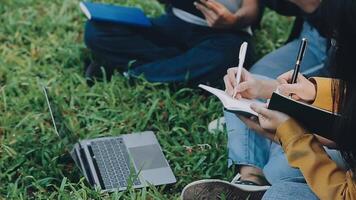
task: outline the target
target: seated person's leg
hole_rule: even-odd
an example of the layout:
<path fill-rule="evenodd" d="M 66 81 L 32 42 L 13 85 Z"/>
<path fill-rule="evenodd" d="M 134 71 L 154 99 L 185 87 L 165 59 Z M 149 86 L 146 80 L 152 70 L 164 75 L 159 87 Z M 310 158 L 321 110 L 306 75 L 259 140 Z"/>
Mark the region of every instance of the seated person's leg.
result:
<path fill-rule="evenodd" d="M 280 182 L 290 181 L 291 182 L 301 182 L 305 183 L 305 179 L 304 179 L 303 175 L 299 169 L 293 168 L 289 165 L 286 157 L 281 146 L 275 143 L 272 143 L 268 163 L 264 166 L 263 171 L 264 174 L 269 183 L 273 185 Z M 348 169 L 339 151 L 335 150 L 329 149 L 325 147 L 326 151 L 332 160 L 335 161 L 338 166 L 346 170 Z"/>
<path fill-rule="evenodd" d="M 272 185 L 267 191 L 264 195 L 262 199 L 265 200 L 285 200 L 289 199 L 298 200 L 318 200 L 317 196 L 314 194 L 306 183 L 288 182 L 279 182 L 279 183 Z"/>
<path fill-rule="evenodd" d="M 238 60 L 237 55 L 240 46 L 244 41 L 248 41 L 250 37 L 246 34 L 237 35 L 229 33 L 211 33 L 207 28 L 203 28 L 207 30 L 199 36 L 192 37 L 191 42 L 187 41 L 189 48 L 188 50 L 177 56 L 137 66 L 133 67 L 130 73 L 133 76 L 138 76 L 143 74 L 148 81 L 155 82 L 179 82 L 200 83 L 212 81 L 221 80 L 226 71 L 229 67 L 237 65 Z"/>
<path fill-rule="evenodd" d="M 269 151 L 270 153 L 268 162 L 266 164 L 263 169 L 263 172 L 265 176 L 269 183 L 273 184 L 272 185 L 277 183 L 281 181 L 285 181 L 290 179 L 297 180 L 301 180 L 302 182 L 306 182 L 305 181 L 301 172 L 297 169 L 290 167 L 287 160 L 282 148 L 280 145 L 273 143 L 270 150 Z"/>
<path fill-rule="evenodd" d="M 122 25 L 104 23 L 88 21 L 85 30 L 85 42 L 87 46 L 91 50 L 94 55 L 95 60 L 99 65 L 103 65 L 107 71 L 113 72 L 113 69 L 119 69 L 126 70 L 130 61 L 137 60 L 141 63 L 146 63 L 170 57 L 174 57 L 182 52 L 177 43 L 179 43 L 179 38 L 169 34 L 177 33 L 177 30 L 184 30 L 189 33 L 191 26 L 184 22 L 169 14 L 167 14 L 152 20 L 153 26 L 148 28 L 133 27 Z"/>
<path fill-rule="evenodd" d="M 276 78 L 283 73 L 293 69 L 295 64 L 298 51 L 300 44 L 301 39 L 304 37 L 308 39 L 308 46 L 301 67 L 301 73 L 314 74 L 326 73 L 324 68 L 323 70 L 323 65 L 326 58 L 326 39 L 319 35 L 316 29 L 312 28 L 308 23 L 305 23 L 300 38 L 292 41 L 284 46 L 268 54 L 260 60 L 251 68 L 250 72 L 256 74 L 267 76 L 271 78 Z"/>
<path fill-rule="evenodd" d="M 85 40 L 87 45 L 100 60 L 105 62 L 105 67 L 110 69 L 120 67 L 125 69 L 130 61 L 135 60 L 132 65 L 132 69 L 129 74 L 135 76 L 143 74 L 147 80 L 154 82 L 178 82 L 195 79 L 193 82 L 202 82 L 213 79 L 219 79 L 225 74 L 226 69 L 237 64 L 238 60 L 236 55 L 242 42 L 249 41 L 250 35 L 244 32 L 238 33 L 229 33 L 187 23 L 172 15 L 172 12 L 152 20 L 153 27 L 148 29 L 122 26 L 116 26 L 99 23 L 88 22 L 86 27 Z"/>
<path fill-rule="evenodd" d="M 236 114 L 231 112 L 225 111 L 224 114 L 225 119 L 227 128 L 228 140 L 228 147 L 229 167 L 234 164 L 238 165 L 240 170 L 241 179 L 244 180 L 252 181 L 258 184 L 265 184 L 265 179 L 260 177 L 264 175 L 262 174 L 262 170 L 268 161 L 269 157 L 269 153 L 271 146 L 272 142 L 249 129 L 237 116 Z"/>

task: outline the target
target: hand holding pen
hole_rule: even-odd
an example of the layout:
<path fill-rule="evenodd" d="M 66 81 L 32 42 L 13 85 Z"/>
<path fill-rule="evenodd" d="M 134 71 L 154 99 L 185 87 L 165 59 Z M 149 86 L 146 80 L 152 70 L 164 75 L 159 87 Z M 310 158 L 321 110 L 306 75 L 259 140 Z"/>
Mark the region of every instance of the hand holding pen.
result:
<path fill-rule="evenodd" d="M 258 80 L 249 72 L 244 68 L 243 67 L 244 61 L 246 56 L 247 44 L 248 43 L 244 43 L 241 47 L 240 49 L 239 62 L 239 66 L 228 69 L 227 74 L 224 76 L 224 80 L 226 91 L 230 96 L 235 98 L 238 99 L 242 98 L 253 99 L 258 98 L 261 93 L 262 88 L 261 90 L 262 85 L 259 80 Z"/>
<path fill-rule="evenodd" d="M 280 84 L 281 85 L 277 88 L 279 92 L 284 95 L 289 96 L 294 99 L 297 100 L 303 101 L 308 103 L 314 101 L 316 94 L 316 90 L 314 84 L 302 75 L 299 73 L 302 61 L 306 50 L 307 44 L 307 39 L 303 38 L 299 49 L 295 66 L 294 70 L 292 70 L 283 74 L 277 78 L 277 79 Z"/>

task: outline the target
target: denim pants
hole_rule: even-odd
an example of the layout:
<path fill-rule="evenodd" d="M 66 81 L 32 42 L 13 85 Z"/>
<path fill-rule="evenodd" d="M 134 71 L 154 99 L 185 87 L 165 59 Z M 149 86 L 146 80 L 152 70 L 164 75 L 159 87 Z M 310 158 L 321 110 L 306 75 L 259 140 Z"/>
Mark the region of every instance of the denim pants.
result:
<path fill-rule="evenodd" d="M 256 74 L 268 77 L 274 79 L 285 72 L 292 70 L 294 68 L 300 44 L 302 38 L 307 38 L 308 44 L 303 60 L 301 64 L 301 73 L 302 73 L 308 76 L 326 76 L 329 74 L 327 69 L 323 67 L 327 56 L 327 40 L 321 36 L 316 29 L 311 26 L 307 23 L 304 23 L 302 31 L 300 37 L 290 42 L 278 49 L 268 54 L 264 57 L 254 64 L 250 70 L 254 74 Z"/>
<path fill-rule="evenodd" d="M 303 183 L 295 182 L 291 181 L 287 181 L 285 182 L 280 182 L 271 186 L 266 192 L 263 197 L 262 200 L 287 200 L 291 199 L 296 200 L 316 200 L 318 199 L 316 195 L 310 189 L 307 184 Z"/>
<path fill-rule="evenodd" d="M 261 136 L 250 129 L 240 120 L 236 114 L 225 111 L 224 114 L 228 133 L 229 167 L 233 164 L 240 165 L 247 165 L 256 167 L 262 169 L 267 180 L 273 185 L 283 182 L 299 182 L 305 184 L 305 180 L 300 170 L 290 167 L 286 157 L 281 146 Z M 319 35 L 317 31 L 308 24 L 305 23 L 300 37 L 277 50 L 269 54 L 256 63 L 251 69 L 252 73 L 269 78 L 274 78 L 287 71 L 293 69 L 301 38 L 306 37 L 309 42 L 307 50 L 301 68 L 301 73 L 312 75 L 324 75 L 328 73 L 323 67 L 323 63 L 326 58 L 326 40 Z M 338 151 L 332 150 L 326 148 L 327 152 L 334 161 L 340 166 L 345 168 L 341 155 Z M 310 194 L 315 197 L 313 193 Z"/>
<path fill-rule="evenodd" d="M 92 52 L 96 61 L 102 63 L 109 77 L 113 73 L 114 69 L 125 72 L 129 70 L 129 75 L 136 76 L 143 75 L 149 82 L 194 82 L 192 83 L 211 82 L 221 80 L 226 73 L 227 69 L 238 65 L 238 54 L 240 45 L 245 41 L 249 42 L 251 37 L 248 33 L 241 31 L 237 31 L 217 29 L 195 25 L 181 20 L 168 11 L 168 13 L 157 18 L 151 19 L 152 27 L 144 28 L 130 26 L 87 21 L 85 29 L 85 42 L 87 46 Z M 250 60 L 251 54 L 249 50 L 246 63 Z"/>

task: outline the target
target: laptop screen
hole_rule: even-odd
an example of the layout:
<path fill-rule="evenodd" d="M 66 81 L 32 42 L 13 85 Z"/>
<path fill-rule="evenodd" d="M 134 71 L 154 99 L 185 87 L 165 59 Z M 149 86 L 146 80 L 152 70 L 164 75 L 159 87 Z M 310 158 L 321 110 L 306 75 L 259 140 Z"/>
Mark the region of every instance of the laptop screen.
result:
<path fill-rule="evenodd" d="M 71 139 L 71 133 L 67 126 L 66 127 L 65 121 L 60 109 L 59 108 L 54 102 L 54 101 L 49 94 L 48 90 L 46 87 L 42 86 L 43 91 L 46 101 L 51 118 L 52 123 L 54 128 L 54 130 L 58 137 L 62 139 L 63 140 L 65 139 L 66 144 L 64 145 L 68 145 L 70 143 Z"/>

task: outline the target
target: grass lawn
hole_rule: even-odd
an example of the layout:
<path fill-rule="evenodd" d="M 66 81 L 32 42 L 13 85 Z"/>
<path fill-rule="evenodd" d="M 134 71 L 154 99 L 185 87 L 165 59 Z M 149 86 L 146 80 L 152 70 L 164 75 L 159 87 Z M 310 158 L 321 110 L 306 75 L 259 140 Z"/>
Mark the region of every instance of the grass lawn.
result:
<path fill-rule="evenodd" d="M 88 88 L 83 77 L 82 59 L 89 55 L 83 43 L 83 29 L 85 18 L 78 8 L 79 0 L 1 0 L 0 7 L 0 199 L 177 199 L 182 188 L 191 181 L 208 178 L 216 178 L 230 180 L 234 175 L 232 170 L 227 168 L 226 133 L 222 131 L 212 135 L 207 132 L 207 124 L 212 120 L 222 115 L 221 105 L 216 98 L 204 96 L 197 90 L 184 88 L 173 91 L 165 84 L 151 84 L 141 80 L 131 83 L 118 74 L 110 83 L 98 83 L 93 88 Z M 64 144 L 60 142 L 54 132 L 43 96 L 39 84 L 48 85 L 57 102 L 61 104 L 67 125 L 78 139 L 125 134 L 136 131 L 154 130 L 178 180 L 177 184 L 109 194 L 90 188 L 78 169 L 71 162 Z M 290 30 L 291 19 L 279 17 L 271 12 L 266 12 L 262 27 L 258 32 L 256 38 L 257 56 L 259 57 L 283 44 Z M 151 16 L 157 16 L 163 12 L 162 8 L 155 0 L 113 0 L 108 2 L 141 7 Z"/>

